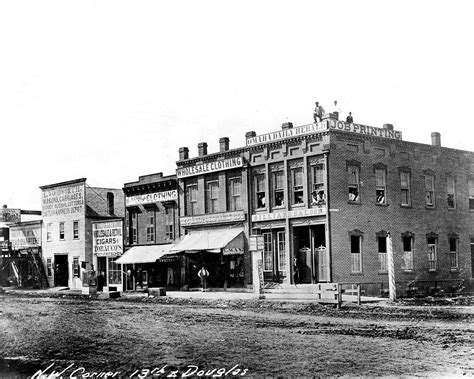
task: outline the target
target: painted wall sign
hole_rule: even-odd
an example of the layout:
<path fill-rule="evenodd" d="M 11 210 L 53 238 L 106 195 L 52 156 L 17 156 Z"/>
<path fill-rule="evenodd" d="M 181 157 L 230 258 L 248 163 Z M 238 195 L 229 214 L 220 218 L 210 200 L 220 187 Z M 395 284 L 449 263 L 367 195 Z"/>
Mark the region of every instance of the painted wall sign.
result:
<path fill-rule="evenodd" d="M 305 209 L 289 211 L 283 211 L 268 213 L 256 214 L 252 215 L 252 222 L 256 222 L 263 221 L 289 218 L 306 217 L 315 216 L 326 215 L 326 207 L 321 207 L 319 208 Z"/>
<path fill-rule="evenodd" d="M 243 161 L 242 157 L 238 157 L 199 164 L 188 167 L 178 168 L 176 171 L 178 179 L 182 178 L 187 177 L 225 170 L 231 169 L 243 166 Z"/>
<path fill-rule="evenodd" d="M 242 248 L 224 248 L 223 251 L 223 255 L 231 255 L 244 254 L 244 249 Z"/>
<path fill-rule="evenodd" d="M 197 225 L 219 223 L 236 222 L 245 221 L 245 213 L 242 211 L 237 211 L 235 212 L 230 212 L 214 214 L 209 214 L 197 216 L 188 216 L 180 218 L 180 223 L 182 227 Z"/>
<path fill-rule="evenodd" d="M 26 225 L 24 226 L 18 226 L 10 228 L 10 241 L 14 250 L 26 249 L 28 248 L 39 247 L 41 244 L 41 225 Z"/>
<path fill-rule="evenodd" d="M 279 140 L 298 136 L 302 135 L 311 134 L 323 131 L 328 130 L 328 124 L 327 120 L 322 121 L 322 122 L 305 125 L 292 128 L 269 133 L 253 137 L 247 138 L 246 143 L 247 146 L 255 145 Z"/>
<path fill-rule="evenodd" d="M 134 196 L 128 196 L 125 198 L 126 206 L 131 206 L 135 205 L 152 203 L 156 202 L 160 202 L 176 200 L 178 199 L 178 190 L 171 190 L 169 191 L 165 191 L 145 194 Z"/>
<path fill-rule="evenodd" d="M 0 222 L 5 222 L 9 223 L 9 222 L 13 223 L 20 222 L 21 220 L 21 210 L 19 209 L 4 208 L 0 208 Z"/>
<path fill-rule="evenodd" d="M 329 122 L 330 129 L 332 129 L 373 136 L 394 139 L 398 140 L 402 140 L 402 132 L 394 130 L 391 130 L 358 124 L 351 124 L 341 121 L 330 119 Z"/>
<path fill-rule="evenodd" d="M 123 231 L 122 220 L 117 220 L 113 221 L 108 221 L 92 223 L 93 239 L 93 253 L 97 256 L 104 256 L 113 257 L 122 255 L 123 251 Z"/>
<path fill-rule="evenodd" d="M 85 187 L 83 183 L 78 185 L 74 185 L 47 189 L 43 190 L 42 195 L 42 213 L 43 217 L 64 215 L 84 212 L 84 199 Z"/>

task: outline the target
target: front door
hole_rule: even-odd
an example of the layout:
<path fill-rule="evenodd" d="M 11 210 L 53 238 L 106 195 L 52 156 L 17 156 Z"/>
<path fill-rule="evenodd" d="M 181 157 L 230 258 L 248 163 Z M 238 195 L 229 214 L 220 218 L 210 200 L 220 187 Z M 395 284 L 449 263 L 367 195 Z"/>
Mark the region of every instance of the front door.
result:
<path fill-rule="evenodd" d="M 310 232 L 309 227 L 305 226 L 305 227 L 293 227 L 294 243 L 294 255 L 296 259 L 295 265 L 297 265 L 300 276 L 300 283 L 312 283 L 312 273 L 313 271 L 312 254 L 310 236 Z"/>
<path fill-rule="evenodd" d="M 68 260 L 68 255 L 55 255 L 54 281 L 55 286 L 59 286 L 66 287 L 68 286 L 69 273 Z"/>

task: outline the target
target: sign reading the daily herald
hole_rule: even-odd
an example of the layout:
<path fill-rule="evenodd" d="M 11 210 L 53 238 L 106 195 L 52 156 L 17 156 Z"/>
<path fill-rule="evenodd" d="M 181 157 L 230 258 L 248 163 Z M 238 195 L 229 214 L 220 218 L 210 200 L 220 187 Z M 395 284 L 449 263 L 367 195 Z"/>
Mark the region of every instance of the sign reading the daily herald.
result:
<path fill-rule="evenodd" d="M 123 251 L 123 231 L 122 220 L 116 220 L 112 221 L 108 221 L 92 223 L 93 239 L 93 253 L 97 256 L 102 256 L 113 257 L 122 255 Z"/>
<path fill-rule="evenodd" d="M 59 216 L 84 212 L 84 199 L 85 187 L 83 183 L 81 184 L 73 185 L 54 188 L 44 189 L 42 193 L 42 216 Z"/>
<path fill-rule="evenodd" d="M 130 206 L 158 202 L 162 202 L 176 200 L 178 199 L 178 190 L 171 190 L 169 191 L 165 191 L 145 194 L 141 195 L 133 196 L 128 196 L 125 198 L 126 206 Z"/>
<path fill-rule="evenodd" d="M 30 248 L 39 247 L 41 244 L 41 225 L 26 225 L 24 226 L 19 226 L 10 228 L 10 241 L 14 250 L 26 249 Z"/>
<path fill-rule="evenodd" d="M 329 121 L 329 125 L 331 129 L 339 130 L 344 131 L 372 136 L 387 138 L 391 139 L 402 140 L 402 132 L 394 130 L 363 125 L 360 124 L 348 123 L 331 119 Z"/>
<path fill-rule="evenodd" d="M 199 175 L 231 169 L 243 166 L 243 161 L 242 157 L 233 158 L 203 163 L 188 167 L 178 168 L 176 171 L 178 179 L 192 176 Z"/>
<path fill-rule="evenodd" d="M 287 138 L 296 137 L 302 135 L 311 134 L 323 131 L 328 130 L 328 123 L 326 119 L 324 121 L 316 123 L 295 127 L 261 135 L 247 138 L 246 143 L 247 146 L 255 145 L 270 142 Z"/>

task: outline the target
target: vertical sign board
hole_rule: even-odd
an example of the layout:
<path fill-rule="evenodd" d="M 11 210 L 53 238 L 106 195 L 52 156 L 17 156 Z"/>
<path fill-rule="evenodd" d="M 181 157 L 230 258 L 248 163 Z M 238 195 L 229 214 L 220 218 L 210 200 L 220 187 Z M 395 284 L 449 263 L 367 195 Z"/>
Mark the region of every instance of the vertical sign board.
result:
<path fill-rule="evenodd" d="M 123 255 L 123 229 L 122 220 L 114 220 L 110 221 L 96 222 L 92 223 L 93 241 L 93 254 L 98 257 L 117 257 Z"/>

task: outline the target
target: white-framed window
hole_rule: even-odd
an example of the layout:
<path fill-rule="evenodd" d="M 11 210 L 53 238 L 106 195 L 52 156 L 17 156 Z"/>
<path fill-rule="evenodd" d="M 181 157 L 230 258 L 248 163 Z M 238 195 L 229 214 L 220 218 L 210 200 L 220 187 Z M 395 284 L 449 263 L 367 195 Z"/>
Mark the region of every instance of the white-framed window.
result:
<path fill-rule="evenodd" d="M 360 202 L 360 187 L 359 183 L 360 169 L 358 166 L 348 166 L 347 170 L 348 172 L 348 193 L 349 201 L 354 202 Z"/>
<path fill-rule="evenodd" d="M 79 239 L 79 221 L 73 221 L 73 239 Z"/>
<path fill-rule="evenodd" d="M 64 240 L 65 238 L 65 224 L 64 222 L 60 222 L 59 225 L 59 240 Z"/>
<path fill-rule="evenodd" d="M 284 186 L 284 172 L 282 171 L 277 171 L 272 173 L 273 195 L 274 208 L 275 207 L 282 207 L 285 205 Z"/>
<path fill-rule="evenodd" d="M 46 226 L 46 238 L 47 242 L 51 242 L 52 240 L 52 223 L 48 223 Z"/>
<path fill-rule="evenodd" d="M 375 169 L 376 192 L 376 203 L 379 204 L 386 204 L 386 170 L 384 169 Z"/>
<path fill-rule="evenodd" d="M 230 177 L 228 183 L 229 183 L 228 194 L 228 201 L 229 205 L 228 206 L 229 211 L 233 211 L 240 210 L 242 209 L 241 200 L 241 177 Z"/>
<path fill-rule="evenodd" d="M 361 273 L 362 271 L 362 237 L 358 235 L 352 235 L 350 236 L 351 258 L 351 273 Z"/>
<path fill-rule="evenodd" d="M 304 205 L 303 182 L 303 167 L 295 167 L 290 170 L 291 176 L 291 180 L 292 188 L 291 186 L 292 194 L 292 205 Z"/>
<path fill-rule="evenodd" d="M 53 276 L 52 259 L 53 258 L 47 258 L 46 262 L 47 274 L 48 277 L 52 277 Z"/>
<path fill-rule="evenodd" d="M 410 173 L 408 172 L 402 172 L 404 171 L 400 172 L 400 177 L 401 199 L 401 205 L 404 206 L 410 206 L 411 204 L 411 186 L 410 179 L 411 181 Z"/>
<path fill-rule="evenodd" d="M 173 240 L 174 238 L 174 225 L 172 224 L 166 224 L 165 227 L 165 239 L 168 240 Z"/>
<path fill-rule="evenodd" d="M 73 257 L 73 273 L 74 277 L 76 277 L 80 278 L 80 268 L 79 257 Z"/>
<path fill-rule="evenodd" d="M 458 238 L 454 237 L 449 237 L 450 257 L 450 268 L 451 270 L 455 270 L 459 268 L 458 255 Z"/>
<path fill-rule="evenodd" d="M 207 182 L 206 201 L 207 202 L 206 207 L 207 213 L 216 213 L 218 210 L 218 201 L 219 183 L 217 180 L 215 180 Z"/>
<path fill-rule="evenodd" d="M 115 257 L 113 258 L 109 257 L 108 260 L 108 284 L 117 285 L 118 283 L 118 285 L 122 284 L 122 271 L 121 264 L 118 264 L 114 262 L 120 257 Z"/>
<path fill-rule="evenodd" d="M 148 210 L 146 214 L 147 225 L 146 228 L 146 236 L 147 234 L 146 241 L 149 242 L 154 242 L 155 240 L 155 211 L 153 210 Z"/>
<path fill-rule="evenodd" d="M 174 208 L 171 206 L 165 206 L 165 240 L 171 241 L 174 240 Z"/>
<path fill-rule="evenodd" d="M 277 234 L 278 255 L 279 265 L 279 270 L 281 271 L 285 271 L 286 269 L 286 260 L 285 239 L 285 232 L 283 231 L 278 231 Z"/>
<path fill-rule="evenodd" d="M 413 256 L 413 237 L 411 236 L 406 235 L 402 237 L 403 250 L 404 266 L 404 270 L 407 271 L 411 271 L 414 269 Z"/>
<path fill-rule="evenodd" d="M 266 201 L 265 180 L 265 174 L 258 174 L 254 176 L 255 199 L 255 205 L 257 209 L 267 208 L 266 207 Z"/>
<path fill-rule="evenodd" d="M 377 237 L 378 247 L 378 254 L 379 268 L 379 272 L 385 273 L 388 271 L 387 262 L 387 238 L 384 236 L 379 236 Z"/>
<path fill-rule="evenodd" d="M 434 207 L 435 206 L 435 202 L 434 181 L 434 176 L 432 175 L 425 175 L 425 190 L 426 202 L 426 206 L 430 207 Z"/>
<path fill-rule="evenodd" d="M 192 216 L 197 214 L 197 197 L 198 187 L 197 183 L 193 183 L 186 186 L 186 200 L 187 204 L 186 213 L 188 216 Z"/>
<path fill-rule="evenodd" d="M 456 204 L 455 185 L 455 179 L 453 178 L 447 178 L 447 203 L 448 209 L 454 209 L 456 208 Z"/>
<path fill-rule="evenodd" d="M 318 205 L 325 202 L 326 198 L 325 192 L 324 188 L 325 188 L 325 164 L 317 164 L 311 167 L 312 190 L 311 195 L 311 205 Z"/>
<path fill-rule="evenodd" d="M 130 235 L 129 240 L 131 244 L 137 244 L 138 242 L 138 236 L 137 232 L 138 222 L 138 217 L 137 212 L 131 212 L 130 225 L 129 232 L 130 230 Z"/>
<path fill-rule="evenodd" d="M 469 208 L 470 210 L 474 210 L 474 179 L 469 179 L 468 183 L 469 191 Z"/>
<path fill-rule="evenodd" d="M 262 234 L 264 238 L 264 252 L 263 257 L 264 271 L 272 271 L 273 267 L 273 246 L 272 235 L 269 231 L 268 233 L 262 233 Z"/>
<path fill-rule="evenodd" d="M 428 253 L 428 257 L 429 271 L 435 271 L 437 270 L 438 262 L 438 254 L 437 249 L 438 251 L 437 244 L 437 238 L 435 237 L 428 237 L 427 240 Z"/>

